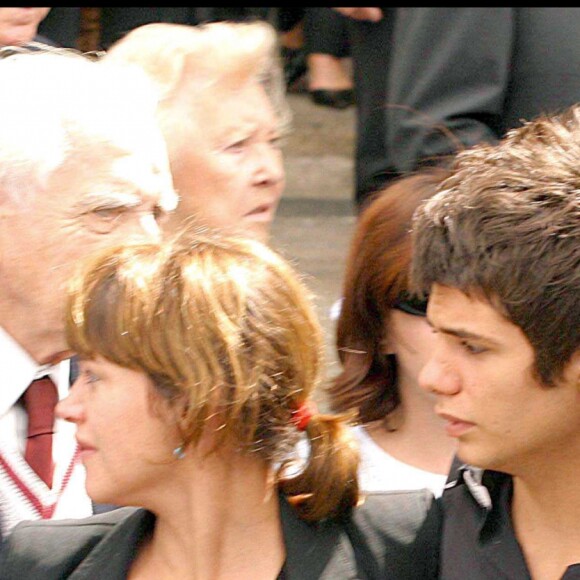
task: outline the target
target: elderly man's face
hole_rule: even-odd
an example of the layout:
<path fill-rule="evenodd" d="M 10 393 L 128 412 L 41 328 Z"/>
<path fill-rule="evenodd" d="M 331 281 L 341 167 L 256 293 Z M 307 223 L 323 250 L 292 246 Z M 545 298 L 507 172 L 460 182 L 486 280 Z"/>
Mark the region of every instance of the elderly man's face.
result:
<path fill-rule="evenodd" d="M 64 348 L 63 321 L 66 287 L 71 274 L 81 259 L 93 252 L 111 245 L 155 239 L 159 233 L 157 219 L 161 212 L 159 205 L 162 193 L 165 199 L 174 196 L 166 157 L 159 152 L 129 151 L 101 142 L 88 141 L 74 148 L 74 153 L 57 169 L 51 174 L 45 187 L 29 200 L 5 203 L 2 207 L 2 222 L 0 230 L 0 254 L 3 279 L 0 290 L 0 302 L 6 319 L 13 325 L 18 324 L 5 312 L 9 307 L 14 312 L 37 313 L 39 326 L 45 329 L 46 339 L 55 349 Z M 17 336 L 26 330 L 11 328 L 12 336 Z"/>
<path fill-rule="evenodd" d="M 167 230 L 172 231 L 186 221 L 193 219 L 210 226 L 238 231 L 266 242 L 285 183 L 278 119 L 263 88 L 256 83 L 247 85 L 239 90 L 212 95 L 211 90 L 201 98 L 199 104 L 192 104 L 191 96 L 187 99 L 187 86 L 182 90 L 182 94 L 170 105 L 163 128 L 168 148 L 175 187 L 181 199 L 176 211 L 167 222 Z"/>
<path fill-rule="evenodd" d="M 26 8 L 16 7 L 2 7 L 0 10 L 0 45 L 3 46 L 24 44 L 31 41 L 36 35 L 39 24 L 47 15 L 50 10 L 48 7 L 30 7 Z"/>

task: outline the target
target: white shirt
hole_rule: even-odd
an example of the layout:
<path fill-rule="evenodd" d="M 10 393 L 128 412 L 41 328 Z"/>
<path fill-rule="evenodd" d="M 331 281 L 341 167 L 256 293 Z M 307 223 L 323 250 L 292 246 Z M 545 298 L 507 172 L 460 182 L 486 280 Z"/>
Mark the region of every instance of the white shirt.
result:
<path fill-rule="evenodd" d="M 441 495 L 447 479 L 447 475 L 438 474 L 415 467 L 395 459 L 374 442 L 363 426 L 356 426 L 351 429 L 359 446 L 361 457 L 359 469 L 359 479 L 361 490 L 369 492 L 376 491 L 387 491 L 429 488 L 437 498 Z"/>
<path fill-rule="evenodd" d="M 61 419 L 56 419 L 53 440 L 53 458 L 55 465 L 52 489 L 48 487 L 25 462 L 23 456 L 26 444 L 27 414 L 18 401 L 31 382 L 36 378 L 49 375 L 57 388 L 59 400 L 67 396 L 69 386 L 70 364 L 68 360 L 53 366 L 39 366 L 17 342 L 0 327 L 0 367 L 2 374 L 2 387 L 0 391 L 0 515 L 1 533 L 5 534 L 19 521 L 26 519 L 42 519 L 41 514 L 26 497 L 29 492 L 49 511 L 44 513 L 44 518 L 56 519 L 85 517 L 92 513 L 92 503 L 85 490 L 85 472 L 83 464 L 73 460 L 76 450 L 75 425 Z"/>

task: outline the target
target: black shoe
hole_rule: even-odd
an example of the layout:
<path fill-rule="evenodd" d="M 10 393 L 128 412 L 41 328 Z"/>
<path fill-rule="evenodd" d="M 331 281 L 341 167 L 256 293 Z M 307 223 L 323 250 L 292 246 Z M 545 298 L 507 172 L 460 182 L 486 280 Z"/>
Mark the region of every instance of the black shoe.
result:
<path fill-rule="evenodd" d="M 304 49 L 290 49 L 282 46 L 282 57 L 284 65 L 284 74 L 287 87 L 289 87 L 306 74 L 307 70 L 307 59 L 306 61 L 307 54 Z"/>
<path fill-rule="evenodd" d="M 352 89 L 336 90 L 325 90 L 314 90 L 310 91 L 311 98 L 316 104 L 330 107 L 338 109 L 344 109 L 354 104 L 354 92 Z"/>

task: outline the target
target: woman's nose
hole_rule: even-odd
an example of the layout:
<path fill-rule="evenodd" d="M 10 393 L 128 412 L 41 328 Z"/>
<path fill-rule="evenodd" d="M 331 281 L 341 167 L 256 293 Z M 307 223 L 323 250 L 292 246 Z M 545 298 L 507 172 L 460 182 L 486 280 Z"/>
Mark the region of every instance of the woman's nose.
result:
<path fill-rule="evenodd" d="M 277 184 L 285 180 L 285 171 L 281 151 L 267 144 L 261 148 L 257 156 L 258 160 L 255 175 L 256 179 L 261 183 L 270 185 Z"/>
<path fill-rule="evenodd" d="M 76 424 L 80 422 L 84 417 L 84 408 L 77 391 L 76 393 L 73 385 L 69 394 L 66 398 L 61 400 L 57 405 L 55 409 L 55 413 L 57 417 Z"/>

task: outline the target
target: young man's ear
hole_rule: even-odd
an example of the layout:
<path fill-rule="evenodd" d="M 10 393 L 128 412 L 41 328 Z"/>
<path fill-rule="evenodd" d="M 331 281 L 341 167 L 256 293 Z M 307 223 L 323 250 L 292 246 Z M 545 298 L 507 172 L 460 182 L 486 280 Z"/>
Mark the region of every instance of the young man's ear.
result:
<path fill-rule="evenodd" d="M 580 393 L 580 349 L 578 349 L 572 356 L 570 360 L 565 369 L 564 375 L 566 383 L 569 381 L 574 384 Z"/>

